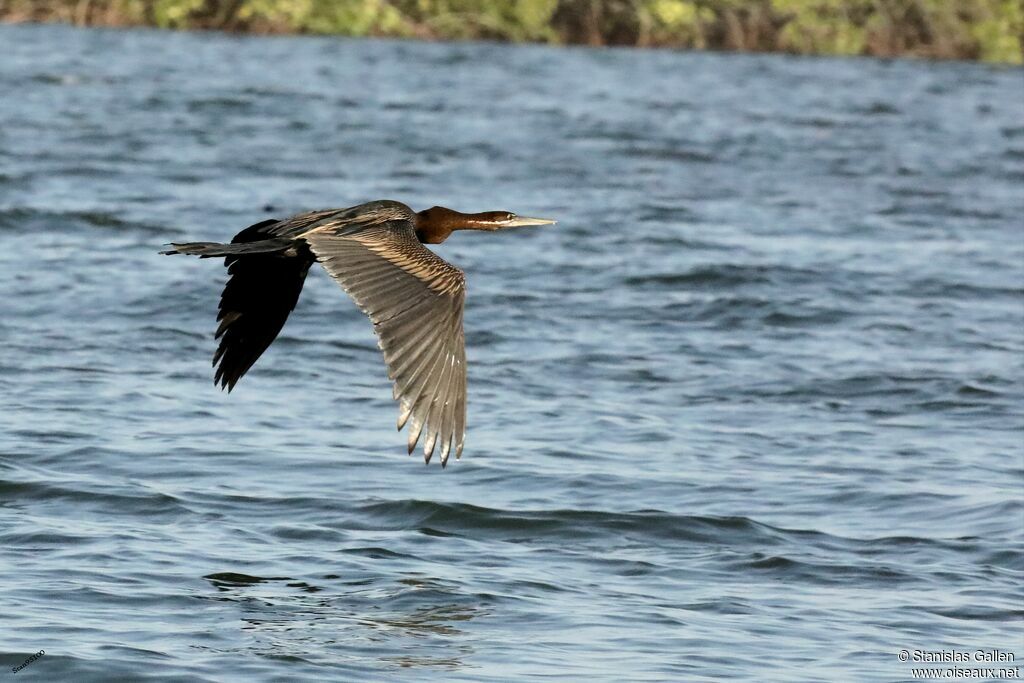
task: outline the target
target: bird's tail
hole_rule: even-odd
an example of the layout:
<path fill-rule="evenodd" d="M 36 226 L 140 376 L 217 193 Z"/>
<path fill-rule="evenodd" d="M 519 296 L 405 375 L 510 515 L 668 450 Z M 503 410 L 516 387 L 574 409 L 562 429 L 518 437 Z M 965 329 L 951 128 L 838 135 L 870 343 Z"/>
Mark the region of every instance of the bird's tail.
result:
<path fill-rule="evenodd" d="M 212 242 L 173 243 L 168 246 L 173 248 L 159 253 L 167 255 L 182 254 L 196 255 L 202 258 L 236 256 L 251 254 L 266 254 L 283 252 L 290 248 L 296 246 L 293 239 L 271 238 L 256 241 L 227 244 Z"/>

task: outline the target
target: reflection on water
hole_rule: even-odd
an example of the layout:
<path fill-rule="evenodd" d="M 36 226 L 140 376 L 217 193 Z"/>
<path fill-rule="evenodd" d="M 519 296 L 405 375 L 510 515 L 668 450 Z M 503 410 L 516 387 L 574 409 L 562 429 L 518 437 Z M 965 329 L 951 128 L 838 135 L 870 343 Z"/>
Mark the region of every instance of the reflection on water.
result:
<path fill-rule="evenodd" d="M 483 604 L 466 604 L 471 601 L 458 592 L 457 585 L 433 577 L 411 576 L 387 582 L 366 580 L 345 583 L 337 574 L 323 577 L 324 587 L 282 577 L 265 578 L 230 572 L 223 572 L 204 576 L 221 594 L 201 598 L 236 603 L 238 607 L 239 629 L 248 636 L 246 647 L 235 650 L 273 659 L 305 661 L 323 656 L 314 653 L 331 653 L 343 658 L 373 657 L 384 663 L 405 668 L 460 669 L 475 650 L 463 637 L 459 624 L 491 613 Z M 416 640 L 416 647 L 410 647 L 409 640 Z"/>

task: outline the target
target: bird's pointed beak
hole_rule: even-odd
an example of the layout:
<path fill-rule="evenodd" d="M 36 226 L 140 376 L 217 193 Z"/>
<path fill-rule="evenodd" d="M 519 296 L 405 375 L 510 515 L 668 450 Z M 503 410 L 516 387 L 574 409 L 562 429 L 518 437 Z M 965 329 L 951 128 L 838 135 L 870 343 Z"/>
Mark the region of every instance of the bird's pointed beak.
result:
<path fill-rule="evenodd" d="M 502 227 L 517 227 L 534 226 L 556 224 L 557 221 L 549 219 L 517 216 L 510 221 L 504 224 Z"/>

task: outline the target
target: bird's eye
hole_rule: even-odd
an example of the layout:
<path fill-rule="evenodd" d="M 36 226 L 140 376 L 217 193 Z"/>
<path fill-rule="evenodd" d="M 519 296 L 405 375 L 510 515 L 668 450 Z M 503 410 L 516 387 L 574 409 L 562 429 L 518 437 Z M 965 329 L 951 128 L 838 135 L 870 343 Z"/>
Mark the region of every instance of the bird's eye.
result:
<path fill-rule="evenodd" d="M 516 218 L 516 214 L 514 213 L 508 213 L 507 218 L 507 220 L 512 220 Z"/>

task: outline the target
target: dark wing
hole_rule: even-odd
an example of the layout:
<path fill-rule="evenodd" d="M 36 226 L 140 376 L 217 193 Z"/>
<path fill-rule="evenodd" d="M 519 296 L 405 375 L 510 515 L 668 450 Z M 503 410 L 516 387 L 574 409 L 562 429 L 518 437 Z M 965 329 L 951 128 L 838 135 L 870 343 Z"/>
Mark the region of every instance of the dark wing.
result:
<path fill-rule="evenodd" d="M 297 241 L 292 248 L 280 253 L 227 256 L 224 261 L 230 276 L 222 294 L 217 319 L 220 323 L 214 337 L 221 340 L 213 359 L 213 364 L 217 367 L 214 381 L 229 392 L 274 340 L 297 303 L 308 269 L 315 259 L 306 245 Z M 279 222 L 270 220 L 249 227 L 234 237 L 232 243 L 255 242 L 272 237 L 266 230 Z"/>
<path fill-rule="evenodd" d="M 428 463 L 438 442 L 444 466 L 454 445 L 456 459 L 462 454 L 465 431 L 466 390 L 466 365 L 463 327 L 464 273 L 425 248 L 417 238 L 410 220 L 393 220 L 379 223 L 319 227 L 303 235 L 317 259 L 372 320 L 394 389 L 394 398 L 400 402 L 399 430 L 410 420 L 408 448 L 411 454 L 421 434 L 425 432 L 424 455 Z"/>

